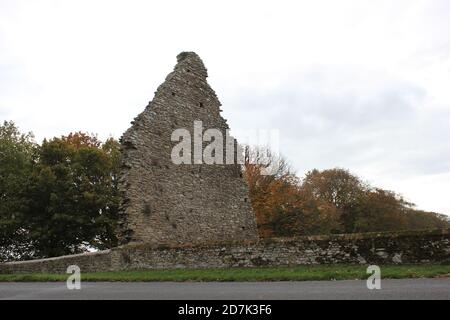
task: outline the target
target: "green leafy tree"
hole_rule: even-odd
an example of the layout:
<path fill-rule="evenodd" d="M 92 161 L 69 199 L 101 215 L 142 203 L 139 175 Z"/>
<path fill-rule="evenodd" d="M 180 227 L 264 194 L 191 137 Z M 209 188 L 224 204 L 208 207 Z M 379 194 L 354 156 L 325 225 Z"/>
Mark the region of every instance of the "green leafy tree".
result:
<path fill-rule="evenodd" d="M 112 139 L 103 144 L 94 136 L 81 133 L 77 133 L 45 141 L 39 149 L 39 161 L 32 172 L 28 189 L 29 203 L 27 215 L 27 223 L 37 256 L 42 257 L 48 257 L 83 252 L 90 248 L 101 249 L 112 247 L 118 244 L 114 232 L 117 221 L 118 207 L 120 201 L 117 189 L 117 177 L 119 168 L 120 154 L 118 142 Z"/>
<path fill-rule="evenodd" d="M 22 134 L 14 123 L 5 121 L 0 127 L 0 260 L 26 259 L 32 255 L 31 243 L 28 230 L 23 226 L 24 215 L 27 210 L 29 201 L 26 191 L 28 180 L 31 173 L 36 156 L 36 146 L 32 133 Z"/>

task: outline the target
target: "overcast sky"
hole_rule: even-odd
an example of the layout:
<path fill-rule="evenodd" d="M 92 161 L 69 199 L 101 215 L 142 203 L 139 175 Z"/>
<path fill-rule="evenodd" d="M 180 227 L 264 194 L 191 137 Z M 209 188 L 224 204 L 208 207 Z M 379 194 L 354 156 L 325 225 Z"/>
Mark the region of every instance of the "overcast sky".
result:
<path fill-rule="evenodd" d="M 450 214 L 450 0 L 262 1 L 228 1 L 44 0 L 0 0 L 0 120 L 14 120 L 23 131 L 33 131 L 38 140 L 79 130 L 97 133 L 102 139 L 110 135 L 118 138 L 152 98 L 157 87 L 174 67 L 177 54 L 182 51 L 195 51 L 201 56 L 209 71 L 209 81 L 223 104 L 223 114 L 233 129 L 280 129 L 281 152 L 289 159 L 300 176 L 314 168 L 345 167 L 376 186 L 397 191 L 423 209 Z"/>

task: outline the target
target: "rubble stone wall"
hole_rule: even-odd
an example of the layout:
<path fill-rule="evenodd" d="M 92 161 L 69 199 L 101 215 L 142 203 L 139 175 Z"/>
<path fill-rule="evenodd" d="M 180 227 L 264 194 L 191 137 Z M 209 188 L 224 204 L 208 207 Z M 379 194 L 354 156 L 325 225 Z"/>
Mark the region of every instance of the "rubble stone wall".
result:
<path fill-rule="evenodd" d="M 289 238 L 277 238 L 245 243 L 228 242 L 205 245 L 185 245 L 180 247 L 163 246 L 155 247 L 148 244 L 130 244 L 102 252 L 23 262 L 0 264 L 0 273 L 32 273 L 36 272 L 53 273 L 64 273 L 69 265 L 78 265 L 83 272 L 128 270 L 147 269 L 202 268 L 222 268 L 245 267 L 311 265 L 318 264 L 409 264 L 450 263 L 450 229 L 442 230 L 389 233 L 377 233 Z"/>

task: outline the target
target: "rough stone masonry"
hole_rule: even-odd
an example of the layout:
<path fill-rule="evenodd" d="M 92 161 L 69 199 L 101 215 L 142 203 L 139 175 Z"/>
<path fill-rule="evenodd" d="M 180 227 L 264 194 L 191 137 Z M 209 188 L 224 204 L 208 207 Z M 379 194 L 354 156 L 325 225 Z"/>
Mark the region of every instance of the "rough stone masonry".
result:
<path fill-rule="evenodd" d="M 176 57 L 178 61 L 173 72 L 168 75 L 165 82 L 158 88 L 153 99 L 145 109 L 132 123 L 132 127 L 127 130 L 121 139 L 123 154 L 123 168 L 120 183 L 120 187 L 124 200 L 122 205 L 119 226 L 119 237 L 121 244 L 132 242 L 143 242 L 156 245 L 175 243 L 181 244 L 192 243 L 204 243 L 221 241 L 254 240 L 258 238 L 255 218 L 251 208 L 247 186 L 243 179 L 240 166 L 234 160 L 234 164 L 192 164 L 174 164 L 171 158 L 172 149 L 178 142 L 172 141 L 171 136 L 175 129 L 186 128 L 194 140 L 194 121 L 201 121 L 204 130 L 211 128 L 218 129 L 226 138 L 229 127 L 226 121 L 221 115 L 220 103 L 214 91 L 207 83 L 207 70 L 198 55 L 192 52 L 183 52 Z M 233 144 L 237 144 L 233 138 Z"/>
<path fill-rule="evenodd" d="M 437 263 L 448 264 L 450 260 L 450 229 L 444 230 L 416 231 L 318 236 L 290 238 L 263 239 L 253 242 L 211 243 L 207 245 L 190 245 L 162 246 L 156 247 L 146 243 L 130 244 L 104 251 L 38 260 L 5 263 L 0 265 L 0 274 L 17 273 L 66 273 L 67 266 L 74 265 L 80 266 L 82 272 L 187 268 L 222 268 L 245 267 L 310 265 L 323 264 L 375 264 L 379 265 L 394 264 L 420 264 Z"/>

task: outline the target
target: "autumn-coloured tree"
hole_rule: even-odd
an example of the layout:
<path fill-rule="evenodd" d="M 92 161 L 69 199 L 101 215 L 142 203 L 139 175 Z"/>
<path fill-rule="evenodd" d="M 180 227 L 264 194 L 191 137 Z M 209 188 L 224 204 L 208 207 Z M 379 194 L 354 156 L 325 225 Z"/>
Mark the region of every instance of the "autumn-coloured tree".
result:
<path fill-rule="evenodd" d="M 450 227 L 450 217 L 446 215 L 433 212 L 429 212 L 421 210 L 409 209 L 406 219 L 406 229 L 412 230 L 417 229 L 442 229 Z"/>
<path fill-rule="evenodd" d="M 78 149 L 85 147 L 101 148 L 102 143 L 95 134 L 89 134 L 82 132 L 78 131 L 80 132 L 70 133 L 69 135 L 61 137 L 61 140 L 74 147 Z"/>
<path fill-rule="evenodd" d="M 410 204 L 401 197 L 393 192 L 377 188 L 365 191 L 363 195 L 359 198 L 352 212 L 354 215 L 354 232 L 361 232 L 386 231 L 405 230 L 407 229 L 407 217 L 411 210 Z"/>
<path fill-rule="evenodd" d="M 309 191 L 314 198 L 329 205 L 333 205 L 340 213 L 343 226 L 345 232 L 353 232 L 355 228 L 355 207 L 368 188 L 358 177 L 352 174 L 348 170 L 337 168 L 320 171 L 315 169 L 307 173 L 303 181 L 302 188 Z"/>
<path fill-rule="evenodd" d="M 345 169 L 337 168 L 320 171 L 315 169 L 307 173 L 303 179 L 299 179 L 292 171 L 284 158 L 273 156 L 268 150 L 254 149 L 250 151 L 247 147 L 245 167 L 245 176 L 248 181 L 251 201 L 257 220 L 260 236 L 265 237 L 339 233 L 405 230 L 431 228 L 449 228 L 450 224 L 446 216 L 424 211 L 415 210 L 413 205 L 394 192 L 372 187 Z M 277 169 L 273 175 L 264 175 L 263 170 L 267 165 Z"/>
<path fill-rule="evenodd" d="M 270 154 L 270 150 L 259 148 L 254 148 L 246 147 L 245 152 L 245 161 L 244 174 L 249 186 L 249 193 L 251 202 L 256 216 L 259 232 L 262 237 L 266 237 L 273 236 L 276 232 L 276 227 L 273 226 L 274 217 L 277 213 L 286 216 L 285 212 L 296 206 L 295 192 L 297 185 L 296 176 L 291 173 L 287 164 L 283 158 L 276 157 Z M 264 175 L 263 171 L 271 166 L 276 166 L 276 172 L 272 175 Z"/>
<path fill-rule="evenodd" d="M 250 199 L 256 216 L 260 237 L 289 236 L 334 232 L 340 228 L 338 212 L 334 206 L 313 198 L 308 190 L 302 189 L 298 178 L 291 170 L 286 160 L 282 157 L 273 155 L 269 150 L 261 148 L 246 148 L 244 173 L 249 186 Z M 264 174 L 270 166 L 272 175 Z"/>

